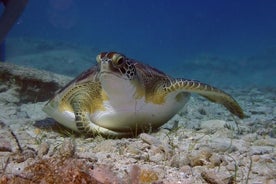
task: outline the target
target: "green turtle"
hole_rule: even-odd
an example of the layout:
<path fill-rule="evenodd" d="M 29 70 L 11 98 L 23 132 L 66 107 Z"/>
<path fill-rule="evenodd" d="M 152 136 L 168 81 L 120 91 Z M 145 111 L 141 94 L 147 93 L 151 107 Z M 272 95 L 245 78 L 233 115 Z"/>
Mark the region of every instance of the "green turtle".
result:
<path fill-rule="evenodd" d="M 84 72 L 75 79 L 69 83 L 62 89 L 47 103 L 43 109 L 47 114 L 66 127 L 81 133 L 90 135 L 123 136 L 137 135 L 137 133 L 156 129 L 164 124 L 178 112 L 187 102 L 191 93 L 196 93 L 204 97 L 213 102 L 221 104 L 227 108 L 232 113 L 240 118 L 244 117 L 243 111 L 237 102 L 228 94 L 223 91 L 204 83 L 198 81 L 179 78 L 173 78 L 154 68 L 127 57 L 122 54 L 115 52 L 103 52 L 96 57 L 97 65 Z"/>

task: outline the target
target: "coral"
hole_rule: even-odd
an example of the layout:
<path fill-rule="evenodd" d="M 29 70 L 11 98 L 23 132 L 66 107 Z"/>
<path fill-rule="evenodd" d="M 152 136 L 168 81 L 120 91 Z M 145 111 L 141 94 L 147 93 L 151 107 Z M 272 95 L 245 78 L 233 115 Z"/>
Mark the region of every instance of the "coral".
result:
<path fill-rule="evenodd" d="M 23 172 L 19 175 L 15 175 L 10 178 L 5 175 L 0 178 L 0 184 L 18 184 L 16 183 L 25 184 L 33 184 L 37 183 L 54 184 L 111 184 L 116 184 L 123 183 L 107 166 L 101 165 L 95 167 L 90 164 L 84 159 L 71 158 L 57 157 L 52 158 L 40 160 L 33 164 L 25 168 Z M 147 179 L 149 181 L 153 181 L 147 178 L 153 177 L 145 175 L 143 180 Z"/>
<path fill-rule="evenodd" d="M 97 180 L 98 183 L 108 184 L 110 183 L 115 184 L 124 183 L 110 170 L 112 169 L 108 167 L 110 166 L 105 165 L 101 165 L 99 166 L 94 168 L 90 173 L 93 178 Z"/>
<path fill-rule="evenodd" d="M 133 184 L 146 184 L 155 182 L 159 179 L 157 173 L 155 171 L 146 169 L 141 169 L 139 166 L 135 165 L 133 166 L 132 167 L 130 173 L 130 182 Z"/>
<path fill-rule="evenodd" d="M 158 180 L 158 177 L 155 171 L 149 170 L 141 170 L 141 171 L 139 179 L 141 183 L 151 183 Z"/>
<path fill-rule="evenodd" d="M 8 179 L 5 179 L 6 183 L 42 183 L 53 184 L 58 183 L 62 184 L 71 183 L 77 183 L 75 184 L 81 183 L 85 184 L 86 183 L 98 183 L 95 179 L 90 176 L 89 171 L 91 168 L 81 160 L 70 158 L 65 160 L 55 158 L 57 159 L 45 159 L 41 160 L 36 163 L 25 168 L 21 174 Z"/>
<path fill-rule="evenodd" d="M 75 155 L 75 145 L 74 140 L 70 139 L 65 139 L 56 152 L 56 155 L 49 158 L 42 159 L 44 154 L 41 154 L 34 159 L 35 155 L 30 155 L 33 160 L 32 164 L 24 168 L 20 174 L 10 176 L 8 175 L 0 173 L 0 184 L 12 184 L 14 183 L 27 184 L 43 183 L 48 184 L 112 184 L 118 184 L 123 182 L 112 172 L 111 168 L 104 165 L 96 165 L 95 163 L 91 163 L 88 158 L 80 158 Z M 30 158 L 22 153 L 27 153 L 28 150 L 23 150 L 23 152 L 12 159 L 22 162 Z M 5 169 L 5 167 L 3 170 L 5 174 Z M 9 159 L 7 163 L 8 165 Z"/>

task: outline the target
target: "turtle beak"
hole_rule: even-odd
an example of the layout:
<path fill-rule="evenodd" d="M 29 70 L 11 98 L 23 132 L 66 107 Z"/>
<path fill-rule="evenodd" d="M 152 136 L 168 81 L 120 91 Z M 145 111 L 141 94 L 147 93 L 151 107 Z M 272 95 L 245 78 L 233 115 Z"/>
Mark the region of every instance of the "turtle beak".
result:
<path fill-rule="evenodd" d="M 100 71 L 103 72 L 110 72 L 111 68 L 110 70 L 110 65 L 109 61 L 102 60 L 100 66 Z"/>
<path fill-rule="evenodd" d="M 111 75 L 116 75 L 120 76 L 120 75 L 119 71 L 115 68 L 113 66 L 110 60 L 102 60 L 100 63 L 99 69 L 100 67 L 100 73 L 105 74 L 103 73 L 113 74 Z"/>
<path fill-rule="evenodd" d="M 98 68 L 101 74 L 103 72 L 107 72 L 111 71 L 110 68 L 110 62 L 108 58 L 106 56 L 105 58 L 105 54 L 103 57 L 103 54 L 99 54 L 96 58 L 96 60 L 98 64 Z"/>

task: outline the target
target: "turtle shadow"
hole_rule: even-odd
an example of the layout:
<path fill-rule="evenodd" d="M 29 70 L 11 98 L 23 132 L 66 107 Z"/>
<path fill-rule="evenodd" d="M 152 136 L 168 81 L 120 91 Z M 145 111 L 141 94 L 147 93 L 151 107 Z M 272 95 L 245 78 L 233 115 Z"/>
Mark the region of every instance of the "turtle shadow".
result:
<path fill-rule="evenodd" d="M 34 122 L 33 126 L 42 130 L 49 131 L 53 131 L 62 135 L 66 137 L 72 136 L 75 137 L 81 137 L 81 134 L 70 129 L 62 125 L 55 120 L 51 118 L 46 118 L 44 119 L 35 121 L 35 124 Z"/>
<path fill-rule="evenodd" d="M 42 130 L 49 131 L 53 131 L 65 137 L 72 137 L 72 136 L 76 138 L 94 138 L 98 136 L 100 136 L 107 139 L 112 139 L 131 138 L 138 138 L 141 133 L 145 133 L 149 134 L 151 133 L 155 133 L 159 131 L 159 129 L 150 129 L 152 130 L 145 129 L 137 131 L 138 130 L 132 131 L 131 130 L 129 135 L 119 136 L 103 135 L 105 134 L 89 135 L 80 133 L 70 129 L 62 125 L 52 118 L 46 118 L 44 119 L 35 121 L 35 122 L 33 125 L 33 126 Z"/>

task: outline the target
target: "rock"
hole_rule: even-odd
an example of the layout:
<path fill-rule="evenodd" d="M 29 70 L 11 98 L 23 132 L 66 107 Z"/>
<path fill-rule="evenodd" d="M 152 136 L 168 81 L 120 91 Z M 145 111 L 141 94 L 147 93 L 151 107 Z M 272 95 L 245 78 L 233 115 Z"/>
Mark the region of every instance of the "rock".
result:
<path fill-rule="evenodd" d="M 234 139 L 233 138 L 232 143 L 237 149 L 240 153 L 247 153 L 251 145 L 252 145 L 251 142 L 244 141 L 244 139 Z"/>
<path fill-rule="evenodd" d="M 0 127 L 0 152 L 16 152 L 20 150 L 20 148 L 18 148 L 18 145 L 15 139 L 11 133 L 11 132 L 8 128 L 4 127 Z M 1 156 L 0 158 L 1 160 Z"/>
<path fill-rule="evenodd" d="M 11 135 L 7 133 L 9 132 L 6 132 L 0 131 L 1 132 L 0 137 L 0 152 L 12 152 L 13 149 L 11 143 L 9 139 L 7 139 L 7 136 Z"/>
<path fill-rule="evenodd" d="M 264 163 L 275 163 L 276 162 L 275 157 L 271 154 L 267 154 L 263 155 L 252 155 L 255 156 L 260 156 L 260 161 Z"/>
<path fill-rule="evenodd" d="M 159 163 L 164 160 L 165 160 L 165 158 L 164 154 L 160 153 L 152 153 L 154 154 L 150 154 L 149 159 L 150 161 L 155 163 Z"/>
<path fill-rule="evenodd" d="M 16 115 L 17 107 L 13 106 L 9 103 L 9 104 L 4 103 L 0 101 L 0 120 L 5 120 L 5 122 L 8 126 L 11 122 L 12 123 L 10 119 L 10 118 L 14 117 L 15 113 Z"/>
<path fill-rule="evenodd" d="M 13 157 L 13 161 L 17 162 L 15 163 L 20 163 L 24 162 L 29 159 L 34 159 L 36 156 L 37 155 L 35 150 L 34 150 L 30 148 L 29 148 L 27 149 L 26 149 L 21 152 L 16 153 Z"/>
<path fill-rule="evenodd" d="M 146 143 L 147 143 L 153 147 L 155 147 L 165 152 L 165 153 L 168 157 L 172 152 L 172 151 L 168 143 L 164 142 L 166 143 L 160 141 L 160 140 L 151 135 L 144 133 L 140 134 L 141 141 L 142 140 Z"/>
<path fill-rule="evenodd" d="M 52 97 L 58 89 L 62 88 L 63 86 L 71 80 L 71 78 L 49 72 L 20 66 L 9 63 L 0 62 L 0 81 L 2 81 L 8 85 L 16 85 L 20 93 L 19 95 L 20 99 L 12 97 L 6 98 L 12 102 L 30 102 L 45 101 Z M 0 95 L 5 95 L 5 93 L 3 94 Z"/>
<path fill-rule="evenodd" d="M 209 159 L 212 166 L 212 167 L 216 167 L 220 166 L 221 162 L 222 164 L 222 160 L 221 156 L 215 153 L 213 153 L 211 157 Z"/>
<path fill-rule="evenodd" d="M 187 165 L 183 165 L 185 166 L 182 166 L 179 170 L 187 175 L 192 175 L 193 174 L 192 169 L 193 168 Z"/>
<path fill-rule="evenodd" d="M 275 180 L 276 176 L 276 165 L 274 161 L 274 163 L 264 162 L 265 163 L 257 164 L 252 164 L 252 171 L 251 169 L 252 174 L 258 174 L 260 178 L 260 176 L 266 176 L 268 178 L 272 178 L 270 179 L 274 178 Z"/>
<path fill-rule="evenodd" d="M 184 166 L 186 166 L 190 164 L 190 161 L 186 154 L 182 152 L 179 153 L 174 155 L 173 155 L 170 161 L 170 165 L 173 167 L 180 168 Z"/>
<path fill-rule="evenodd" d="M 18 111 L 16 113 L 16 117 L 20 119 L 25 119 L 29 118 L 28 114 L 26 112 Z"/>
<path fill-rule="evenodd" d="M 250 149 L 250 154 L 253 155 L 261 155 L 271 153 L 273 152 L 275 148 L 271 146 L 251 146 Z"/>
<path fill-rule="evenodd" d="M 195 150 L 188 154 L 188 157 L 190 161 L 190 165 L 193 167 L 196 166 L 200 166 L 207 165 L 207 164 L 209 161 L 209 159 L 212 155 L 212 150 L 209 148 L 206 147 L 200 150 Z"/>
<path fill-rule="evenodd" d="M 127 146 L 127 152 L 132 155 L 139 155 L 142 153 L 142 149 L 141 151 L 137 144 L 135 145 L 130 144 L 128 145 Z"/>
<path fill-rule="evenodd" d="M 48 152 L 50 147 L 48 143 L 47 142 L 43 142 L 42 145 L 41 143 L 38 149 L 38 154 L 37 152 L 38 156 L 38 157 L 42 158 L 44 154 L 45 156 Z"/>
<path fill-rule="evenodd" d="M 20 101 L 19 97 L 19 93 L 18 93 L 16 88 L 14 87 L 4 92 L 0 93 L 0 99 L 2 102 L 9 103 L 18 103 Z"/>
<path fill-rule="evenodd" d="M 106 140 L 99 142 L 94 149 L 94 151 L 99 152 L 108 152 L 113 153 L 117 152 L 117 146 L 116 142 L 115 142 L 111 140 Z"/>
<path fill-rule="evenodd" d="M 66 158 L 70 158 L 74 156 L 75 152 L 75 144 L 73 140 L 71 139 L 65 139 L 61 146 L 60 146 L 58 154 L 59 154 L 58 156 Z"/>
<path fill-rule="evenodd" d="M 156 147 L 162 147 L 162 145 L 161 141 L 156 138 L 153 136 L 145 133 L 141 133 L 139 137 L 141 138 L 141 140 L 149 144 L 150 145 L 152 145 Z"/>
<path fill-rule="evenodd" d="M 230 140 L 232 139 L 226 138 L 220 137 L 222 138 L 215 138 L 210 140 L 210 144 L 208 145 L 214 150 L 212 151 L 219 152 L 226 152 L 226 151 L 230 153 L 237 150 L 237 148 L 234 144 L 233 146 L 233 141 Z"/>
<path fill-rule="evenodd" d="M 249 143 L 256 141 L 258 139 L 258 135 L 255 133 L 250 133 L 248 134 L 247 134 L 243 136 L 243 140 L 246 142 L 251 142 Z"/>
<path fill-rule="evenodd" d="M 227 170 L 233 172 L 235 172 L 236 171 L 238 166 L 234 163 L 229 163 L 226 167 Z"/>
<path fill-rule="evenodd" d="M 222 179 L 218 173 L 216 173 L 209 171 L 203 171 L 201 174 L 201 176 L 207 183 L 212 184 L 225 184 L 225 183 Z"/>
<path fill-rule="evenodd" d="M 129 175 L 129 183 L 137 184 L 140 183 L 156 183 L 159 177 L 157 172 L 153 170 L 140 168 L 138 165 L 133 165 L 130 170 Z"/>
<path fill-rule="evenodd" d="M 90 171 L 90 174 L 97 182 L 94 183 L 111 183 L 118 184 L 122 182 L 123 181 L 120 181 L 118 177 L 114 174 L 108 166 L 100 165 L 102 166 L 99 166 Z"/>
<path fill-rule="evenodd" d="M 260 156 L 258 155 L 252 155 L 252 157 L 251 157 L 253 162 L 258 162 L 260 160 Z"/>

